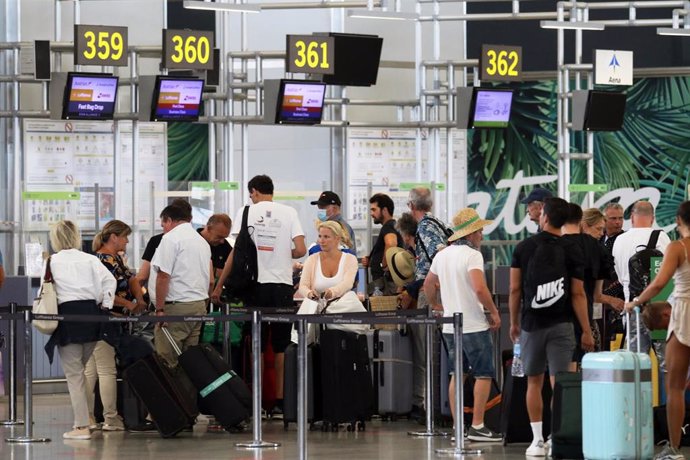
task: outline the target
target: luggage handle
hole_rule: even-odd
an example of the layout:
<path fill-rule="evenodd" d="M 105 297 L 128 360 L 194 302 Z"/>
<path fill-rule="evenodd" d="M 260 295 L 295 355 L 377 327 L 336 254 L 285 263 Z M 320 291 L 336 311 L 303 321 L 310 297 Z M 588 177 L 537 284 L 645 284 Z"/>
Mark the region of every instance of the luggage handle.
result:
<path fill-rule="evenodd" d="M 637 346 L 637 353 L 641 353 L 640 332 L 640 307 L 634 307 L 636 323 L 636 328 L 637 334 L 636 338 Z M 630 322 L 630 314 L 629 310 L 626 314 L 626 321 L 627 325 L 626 332 L 626 347 L 627 351 L 631 351 L 630 334 L 632 328 Z"/>
<path fill-rule="evenodd" d="M 168 330 L 167 327 L 160 327 L 160 328 L 167 339 L 168 340 L 177 356 L 180 356 L 182 353 L 180 349 L 174 340 L 172 336 Z"/>

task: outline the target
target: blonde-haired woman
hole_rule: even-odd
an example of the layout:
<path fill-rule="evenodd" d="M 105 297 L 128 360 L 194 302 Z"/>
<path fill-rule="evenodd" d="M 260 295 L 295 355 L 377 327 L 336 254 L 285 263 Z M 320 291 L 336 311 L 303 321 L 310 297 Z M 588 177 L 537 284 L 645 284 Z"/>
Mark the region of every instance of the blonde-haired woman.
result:
<path fill-rule="evenodd" d="M 581 222 L 581 231 L 591 236 L 597 240 L 599 240 L 603 237 L 605 228 L 605 215 L 597 208 L 588 208 L 583 211 L 583 216 Z"/>
<path fill-rule="evenodd" d="M 102 309 L 112 309 L 116 285 L 115 279 L 96 256 L 81 252 L 81 238 L 78 227 L 70 221 L 63 220 L 56 223 L 50 230 L 50 243 L 55 252 L 50 258 L 50 264 L 57 296 L 58 314 L 102 315 Z M 91 438 L 89 426 L 89 414 L 84 369 L 98 341 L 103 337 L 104 322 L 77 322 L 61 321 L 45 347 L 51 363 L 55 347 L 57 347 L 68 386 L 74 417 L 73 430 L 62 435 L 66 439 L 87 440 Z"/>
<path fill-rule="evenodd" d="M 338 298 L 353 288 L 358 268 L 357 258 L 353 255 L 343 252 L 340 247 L 344 239 L 350 239 L 339 223 L 334 221 L 327 221 L 318 224 L 318 244 L 322 250 L 309 256 L 304 263 L 298 293 L 307 298 L 316 299 L 322 295 L 327 299 Z"/>
<path fill-rule="evenodd" d="M 673 277 L 674 283 L 673 295 L 674 300 L 667 330 L 665 363 L 667 374 L 665 381 L 667 398 L 666 412 L 669 440 L 662 452 L 656 455 L 654 459 L 685 459 L 680 450 L 680 444 L 686 410 L 685 394 L 687 386 L 687 377 L 690 366 L 690 201 L 684 201 L 679 205 L 676 215 L 676 222 L 681 239 L 668 245 L 658 274 L 641 294 L 625 304 L 625 308 L 628 312 L 635 306 L 642 307 L 653 300 Z"/>
<path fill-rule="evenodd" d="M 92 247 L 96 255 L 116 280 L 116 289 L 112 311 L 119 314 L 130 312 L 135 313 L 145 307 L 141 287 L 131 271 L 125 264 L 121 255 L 126 249 L 128 237 L 132 232 L 130 226 L 119 220 L 112 220 L 105 224 L 101 231 L 95 236 Z M 93 353 L 86 366 L 85 372 L 90 416 L 90 429 L 102 428 L 103 431 L 121 431 L 125 428 L 122 419 L 117 412 L 117 398 L 115 348 L 101 339 L 97 344 Z M 103 406 L 103 426 L 98 426 L 93 415 L 95 397 L 94 392 L 96 381 L 99 381 L 99 392 Z"/>

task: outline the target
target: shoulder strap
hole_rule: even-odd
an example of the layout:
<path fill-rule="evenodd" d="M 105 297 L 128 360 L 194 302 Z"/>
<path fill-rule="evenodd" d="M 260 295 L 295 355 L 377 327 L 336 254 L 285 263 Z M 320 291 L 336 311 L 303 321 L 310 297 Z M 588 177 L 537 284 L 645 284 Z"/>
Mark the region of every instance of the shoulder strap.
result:
<path fill-rule="evenodd" d="M 245 206 L 243 213 L 241 230 L 244 229 L 248 229 L 248 219 L 249 205 Z"/>
<path fill-rule="evenodd" d="M 647 249 L 655 249 L 657 245 L 658 239 L 661 232 L 661 230 L 654 230 L 651 234 L 647 245 Z"/>
<path fill-rule="evenodd" d="M 46 282 L 51 283 L 53 282 L 53 278 L 50 264 L 51 258 L 50 256 L 47 260 L 46 264 L 46 268 L 44 276 L 44 283 Z"/>
<path fill-rule="evenodd" d="M 445 224 L 444 224 L 438 220 L 438 219 L 431 215 L 428 215 L 429 218 L 443 234 L 443 236 L 447 239 L 448 235 L 447 231 L 448 229 Z"/>

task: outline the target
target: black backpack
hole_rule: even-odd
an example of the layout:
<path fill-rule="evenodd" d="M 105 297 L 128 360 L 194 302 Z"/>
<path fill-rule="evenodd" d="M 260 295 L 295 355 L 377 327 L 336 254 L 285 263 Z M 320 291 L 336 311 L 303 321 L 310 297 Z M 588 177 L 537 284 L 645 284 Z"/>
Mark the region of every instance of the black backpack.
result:
<path fill-rule="evenodd" d="M 245 206 L 242 219 L 242 225 L 233 249 L 233 260 L 232 267 L 227 279 L 224 284 L 231 299 L 237 299 L 247 302 L 254 291 L 258 281 L 258 273 L 257 250 L 249 229 L 254 231 L 254 227 L 248 227 L 248 218 L 249 206 Z"/>
<path fill-rule="evenodd" d="M 538 243 L 536 248 L 527 265 L 524 284 L 525 290 L 525 308 L 541 316 L 557 316 L 563 314 L 568 309 L 570 294 L 570 279 L 567 268 L 565 250 L 559 238 L 554 236 Z"/>
<path fill-rule="evenodd" d="M 429 216 L 429 220 L 438 229 L 438 234 L 444 236 L 444 243 L 447 243 L 448 238 L 454 234 L 454 232 L 433 216 Z M 433 256 L 430 256 L 428 251 L 425 245 L 422 240 L 419 236 L 419 232 L 415 236 L 415 244 L 422 248 L 422 249 L 430 262 L 434 260 L 433 259 L 438 252 L 439 251 L 435 251 Z"/>
<path fill-rule="evenodd" d="M 656 247 L 661 230 L 655 230 L 651 233 L 647 246 L 641 245 L 637 247 L 638 251 L 628 260 L 629 278 L 629 298 L 632 299 L 640 295 L 650 282 L 651 270 L 651 258 L 656 257 L 663 257 L 663 253 L 659 250 Z"/>

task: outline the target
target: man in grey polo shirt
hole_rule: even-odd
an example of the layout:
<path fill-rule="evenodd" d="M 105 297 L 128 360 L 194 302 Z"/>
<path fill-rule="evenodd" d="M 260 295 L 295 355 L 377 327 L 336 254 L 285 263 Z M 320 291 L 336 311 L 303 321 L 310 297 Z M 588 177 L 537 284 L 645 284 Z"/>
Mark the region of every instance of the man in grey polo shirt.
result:
<path fill-rule="evenodd" d="M 190 225 L 185 211 L 178 207 L 170 205 L 161 212 L 161 224 L 165 233 L 151 262 L 152 276 L 150 286 L 156 286 L 154 292 L 156 316 L 170 315 L 191 316 L 204 315 L 212 281 L 211 252 L 208 242 Z M 201 326 L 201 322 L 177 322 L 160 325 L 167 328 L 179 348 L 183 351 L 189 347 L 198 344 Z M 155 341 L 156 351 L 173 367 L 177 365 L 177 356 L 168 340 L 158 326 L 155 331 Z"/>

